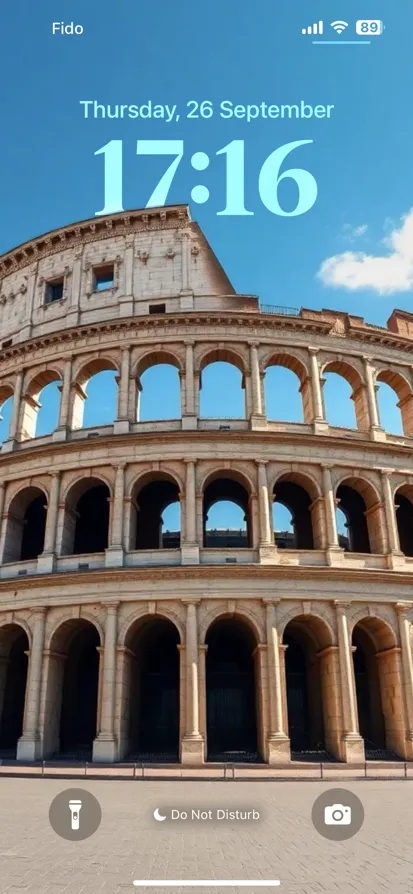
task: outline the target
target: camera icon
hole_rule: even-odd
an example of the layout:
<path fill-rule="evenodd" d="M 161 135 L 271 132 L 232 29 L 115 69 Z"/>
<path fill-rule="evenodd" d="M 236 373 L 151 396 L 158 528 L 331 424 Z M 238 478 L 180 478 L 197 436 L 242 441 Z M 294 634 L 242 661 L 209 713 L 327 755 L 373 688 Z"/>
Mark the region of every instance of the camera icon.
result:
<path fill-rule="evenodd" d="M 339 804 L 334 804 L 325 807 L 324 814 L 324 821 L 325 825 L 330 825 L 334 826 L 343 825 L 351 825 L 352 811 L 350 807 Z"/>

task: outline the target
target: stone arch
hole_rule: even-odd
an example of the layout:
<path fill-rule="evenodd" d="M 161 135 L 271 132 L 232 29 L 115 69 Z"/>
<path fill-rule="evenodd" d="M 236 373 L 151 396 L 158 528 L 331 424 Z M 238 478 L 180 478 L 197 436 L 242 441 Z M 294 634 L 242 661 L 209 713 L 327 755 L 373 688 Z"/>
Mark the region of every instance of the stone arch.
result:
<path fill-rule="evenodd" d="M 325 752 L 340 756 L 340 725 L 341 715 L 338 649 L 335 643 L 335 634 L 329 622 L 318 612 L 304 613 L 298 606 L 284 617 L 282 627 L 283 657 L 285 662 L 286 702 L 289 734 L 291 742 L 292 759 L 306 756 L 307 759 L 321 759 Z"/>
<path fill-rule="evenodd" d="M 100 652 L 104 641 L 102 629 L 94 617 L 70 617 L 60 617 L 53 626 L 47 637 L 48 649 L 44 704 L 43 739 L 44 756 L 63 755 L 65 759 L 91 759 L 93 744 L 98 731 L 98 691 Z"/>
<path fill-rule="evenodd" d="M 9 496 L 6 506 L 6 527 L 3 552 L 3 562 L 15 562 L 35 559 L 43 552 L 46 523 L 46 514 L 48 502 L 48 493 L 42 484 L 35 482 L 21 487 Z"/>
<path fill-rule="evenodd" d="M 277 349 L 267 352 L 260 365 L 264 379 L 263 387 L 265 398 L 267 419 L 285 420 L 310 423 L 313 417 L 313 410 L 311 386 L 308 370 L 304 361 L 293 352 Z M 268 370 L 277 367 L 281 367 L 293 373 L 297 381 L 296 395 L 290 394 L 294 384 L 282 381 L 282 385 L 288 388 L 288 396 L 294 397 L 293 408 L 295 412 L 293 418 L 277 411 L 277 415 L 273 416 L 271 411 L 268 378 Z M 299 397 L 300 411 L 296 408 L 297 393 Z M 280 384 L 277 377 L 274 387 Z"/>
<path fill-rule="evenodd" d="M 240 548 L 251 547 L 254 542 L 254 523 L 251 500 L 251 484 L 249 478 L 242 472 L 235 468 L 225 469 L 220 468 L 210 472 L 204 479 L 202 493 L 202 512 L 203 542 L 205 547 L 220 548 Z M 220 503 L 222 508 L 217 510 L 219 516 L 219 523 L 218 527 L 207 528 L 209 513 Z M 242 516 L 234 522 L 234 513 L 239 515 L 239 509 Z M 225 518 L 220 517 L 225 509 Z M 230 508 L 230 504 L 238 509 Z M 240 527 L 235 526 L 239 523 Z"/>
<path fill-rule="evenodd" d="M 282 616 L 277 624 L 278 629 L 281 640 L 282 640 L 286 626 L 297 619 L 309 619 L 311 626 L 311 632 L 313 640 L 318 642 L 319 648 L 326 648 L 332 645 L 336 645 L 337 641 L 333 611 L 328 606 L 315 608 L 312 605 L 311 612 L 304 612 L 301 604 L 297 604 L 289 609 Z"/>
<path fill-rule="evenodd" d="M 410 383 L 405 375 L 390 368 L 382 368 L 377 371 L 375 379 L 376 383 L 382 382 L 389 386 L 399 399 L 396 405 L 399 411 L 402 429 L 403 433 L 408 436 L 413 434 L 413 391 Z M 379 413 L 380 416 L 380 390 L 377 398 Z"/>
<path fill-rule="evenodd" d="M 218 478 L 223 477 L 231 478 L 243 485 L 248 492 L 250 497 L 256 493 L 256 485 L 249 472 L 237 464 L 232 463 L 230 468 L 223 467 L 221 463 L 212 468 L 207 469 L 199 482 L 199 489 L 202 493 L 210 483 Z"/>
<path fill-rule="evenodd" d="M 142 623 L 148 618 L 156 617 L 163 618 L 173 623 L 177 630 L 181 644 L 185 645 L 185 622 L 176 612 L 166 607 L 163 603 L 161 612 L 156 611 L 155 614 L 149 614 L 147 607 L 143 607 L 139 610 L 134 612 L 125 619 L 118 633 L 118 647 L 125 647 L 127 636 L 137 622 Z"/>
<path fill-rule="evenodd" d="M 131 479 L 126 491 L 126 497 L 131 498 L 133 493 L 140 489 L 158 475 L 164 476 L 172 481 L 177 487 L 181 493 L 184 491 L 184 482 L 180 475 L 176 471 L 168 466 L 161 463 L 159 470 L 147 469 L 143 471 L 139 470 Z"/>
<path fill-rule="evenodd" d="M 398 645 L 398 636 L 388 620 L 380 616 L 380 612 L 366 614 L 359 611 L 353 618 L 352 634 L 353 656 L 356 696 L 360 732 L 364 740 L 367 759 L 382 758 L 389 754 L 403 755 L 405 734 L 402 695 L 401 660 Z"/>
<path fill-rule="evenodd" d="M 38 424 L 42 405 L 40 401 L 41 395 L 45 388 L 55 383 L 59 383 L 59 387 L 61 387 L 62 379 L 62 374 L 58 364 L 55 368 L 47 366 L 33 371 L 27 377 L 27 383 L 23 395 L 20 425 L 20 436 L 22 440 L 26 440 L 36 437 Z M 57 427 L 59 410 L 57 406 L 56 411 L 55 425 L 52 421 L 50 431 Z"/>
<path fill-rule="evenodd" d="M 272 489 L 273 526 L 276 545 L 280 548 L 307 549 L 323 548 L 323 526 L 324 522 L 321 501 L 321 493 L 318 483 L 312 475 L 295 470 L 276 473 L 275 482 Z M 290 512 L 292 530 L 283 530 L 278 534 L 276 533 L 281 530 L 277 525 L 277 503 L 284 507 Z M 283 513 L 279 512 L 282 519 Z"/>
<path fill-rule="evenodd" d="M 150 550 L 179 548 L 181 543 L 181 536 L 180 499 L 182 492 L 182 483 L 174 472 L 165 469 L 158 469 L 138 474 L 129 488 L 130 498 L 130 510 L 127 522 L 126 541 L 130 550 Z M 178 530 L 168 531 L 163 530 L 164 521 L 163 514 L 170 507 L 176 507 L 172 511 L 173 524 L 178 525 Z"/>
<path fill-rule="evenodd" d="M 376 486 L 365 474 L 349 473 L 342 475 L 336 484 L 335 491 L 336 501 L 344 515 L 346 519 L 347 535 L 341 535 L 340 542 L 346 551 L 362 553 L 385 554 L 387 550 L 387 541 L 385 519 L 381 498 Z"/>
<path fill-rule="evenodd" d="M 164 348 L 150 349 L 137 358 L 132 367 L 132 377 L 139 378 L 147 370 L 153 366 L 161 364 L 168 364 L 175 367 L 181 375 L 184 372 L 182 360 L 176 351 L 168 346 Z"/>
<path fill-rule="evenodd" d="M 238 368 L 242 375 L 245 375 L 247 371 L 247 365 L 243 353 L 233 346 L 227 347 L 216 347 L 208 346 L 202 350 L 198 357 L 198 365 L 200 373 L 209 365 L 215 362 L 226 362 Z"/>
<path fill-rule="evenodd" d="M 63 484 L 61 491 L 61 501 L 66 502 L 70 493 L 79 485 L 85 483 L 90 479 L 98 479 L 107 486 L 111 499 L 113 499 L 113 493 L 114 483 L 106 473 L 101 471 L 99 467 L 81 472 L 74 478 L 69 480 Z"/>
<path fill-rule="evenodd" d="M 61 555 L 77 555 L 102 552 L 108 547 L 109 539 L 111 488 L 105 477 L 98 472 L 94 475 L 79 477 L 66 488 L 63 498 L 64 511 L 61 523 Z"/>
<path fill-rule="evenodd" d="M 25 624 L 14 620 L 8 623 L 2 623 L 0 627 L 0 756 L 15 758 L 19 740 L 22 735 L 27 686 L 28 660 L 27 654 L 30 648 L 30 632 Z"/>
<path fill-rule="evenodd" d="M 180 688 L 184 683 L 184 675 L 181 671 L 180 660 L 182 641 L 182 629 L 169 610 L 153 613 L 144 610 L 128 620 L 123 626 L 120 639 L 124 644 L 119 653 L 122 690 L 118 739 L 121 757 L 128 755 L 132 759 L 174 762 L 179 759 L 180 731 L 182 734 L 182 718 L 180 708 L 184 702 L 180 697 Z"/>
<path fill-rule="evenodd" d="M 323 364 L 321 371 L 322 382 L 325 375 L 329 373 L 334 373 L 343 378 L 349 385 L 352 390 L 350 398 L 354 403 L 354 407 L 356 427 L 361 430 L 366 430 L 368 427 L 368 408 L 364 378 L 358 369 L 356 364 L 337 356 L 337 358 L 328 360 Z"/>
<path fill-rule="evenodd" d="M 12 621 L 4 620 L 0 621 L 0 656 L 4 657 L 3 656 L 2 647 L 2 638 L 5 632 L 7 632 L 7 628 L 12 627 L 10 626 L 21 628 L 22 632 L 26 634 L 29 648 L 30 650 L 32 643 L 32 631 L 29 623 L 25 620 L 19 617 L 17 618 L 13 616 Z"/>
<path fill-rule="evenodd" d="M 265 634 L 264 625 L 253 611 L 245 606 L 237 605 L 235 612 L 231 611 L 220 605 L 210 609 L 204 616 L 199 624 L 199 639 L 200 645 L 205 645 L 206 637 L 209 629 L 217 620 L 227 618 L 238 617 L 248 624 L 258 644 L 265 642 Z"/>
<path fill-rule="evenodd" d="M 395 508 L 400 549 L 406 556 L 413 557 L 413 484 L 406 483 L 398 484 L 393 490 L 393 497 Z"/>
<path fill-rule="evenodd" d="M 75 363 L 72 376 L 71 395 L 71 404 L 69 414 L 72 429 L 77 430 L 83 427 L 84 421 L 85 402 L 88 397 L 87 389 L 91 379 L 95 376 L 107 372 L 113 372 L 115 375 L 115 382 L 118 383 L 118 378 L 120 374 L 118 359 L 106 353 L 102 355 L 90 357 L 87 359 L 81 358 Z M 114 406 L 113 411 L 113 418 L 116 418 L 116 410 Z"/>

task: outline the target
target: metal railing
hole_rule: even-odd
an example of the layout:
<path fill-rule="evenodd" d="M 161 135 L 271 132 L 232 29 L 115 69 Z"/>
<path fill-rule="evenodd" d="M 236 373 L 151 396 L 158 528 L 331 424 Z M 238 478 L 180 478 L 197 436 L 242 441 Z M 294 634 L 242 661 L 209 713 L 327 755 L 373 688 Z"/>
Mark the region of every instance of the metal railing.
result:
<path fill-rule="evenodd" d="M 287 306 L 269 305 L 265 304 L 260 304 L 259 307 L 260 312 L 264 313 L 280 315 L 294 316 L 298 316 L 300 312 L 300 308 L 291 307 Z"/>

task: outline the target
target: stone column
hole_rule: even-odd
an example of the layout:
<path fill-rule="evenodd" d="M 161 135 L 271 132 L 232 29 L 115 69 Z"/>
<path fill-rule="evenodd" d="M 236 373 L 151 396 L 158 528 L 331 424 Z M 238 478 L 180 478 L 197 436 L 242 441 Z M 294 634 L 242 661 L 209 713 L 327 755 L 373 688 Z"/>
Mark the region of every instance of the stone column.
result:
<path fill-rule="evenodd" d="M 93 761 L 99 762 L 114 762 L 117 757 L 117 743 L 114 732 L 115 714 L 116 668 L 116 656 L 118 608 L 119 602 L 106 603 L 106 618 L 103 656 L 101 652 L 100 659 L 103 663 L 101 678 L 100 716 L 98 723 L 98 734 L 93 744 Z"/>
<path fill-rule="evenodd" d="M 72 357 L 65 359 L 63 375 L 63 381 L 59 388 L 61 394 L 58 426 L 53 435 L 53 440 L 66 440 L 69 429 L 69 421 L 71 394 L 72 364 Z"/>
<path fill-rule="evenodd" d="M 54 571 L 58 513 L 59 509 L 60 493 L 60 471 L 51 474 L 51 479 L 47 511 L 43 554 L 38 557 L 37 568 L 39 572 L 50 572 Z"/>
<path fill-rule="evenodd" d="M 117 378 L 118 388 L 117 418 L 114 423 L 114 434 L 128 433 L 130 429 L 129 408 L 129 391 L 130 369 L 130 347 L 122 348 L 120 374 Z"/>
<path fill-rule="evenodd" d="M 380 424 L 377 402 L 376 395 L 376 387 L 374 381 L 374 370 L 371 362 L 373 358 L 365 356 L 363 357 L 367 394 L 367 398 L 369 418 L 369 425 L 371 434 L 373 439 L 384 440 L 386 436 Z"/>
<path fill-rule="evenodd" d="M 194 460 L 190 459 L 185 459 L 186 472 L 185 495 L 185 527 L 183 533 L 183 541 L 181 547 L 181 558 L 182 564 L 199 564 L 199 543 L 197 542 L 196 523 L 196 464 Z"/>
<path fill-rule="evenodd" d="M 290 742 L 284 728 L 282 684 L 282 675 L 280 659 L 280 644 L 278 631 L 276 625 L 276 603 L 265 601 L 266 611 L 267 653 L 269 710 L 270 726 L 268 741 L 268 761 L 270 765 L 291 760 Z"/>
<path fill-rule="evenodd" d="M 331 469 L 332 467 L 326 464 L 322 466 L 323 476 L 323 490 L 325 513 L 325 517 L 327 540 L 327 561 L 329 565 L 336 564 L 342 557 L 343 550 L 339 546 L 336 517 L 336 504 L 332 482 Z"/>
<path fill-rule="evenodd" d="M 204 741 L 199 728 L 199 650 L 198 639 L 197 606 L 199 600 L 187 600 L 183 600 L 186 606 L 186 730 L 181 745 L 181 760 L 183 764 L 192 765 L 200 765 L 204 763 Z"/>
<path fill-rule="evenodd" d="M 314 422 L 321 422 L 325 423 L 323 401 L 322 395 L 320 373 L 317 356 L 319 349 L 314 347 L 309 347 L 310 361 L 310 368 L 311 382 L 313 402 Z"/>
<path fill-rule="evenodd" d="M 261 386 L 261 380 L 258 353 L 258 342 L 249 342 L 250 348 L 251 387 L 251 400 L 252 404 L 251 423 L 252 428 L 261 427 L 265 427 L 266 423 L 266 418 L 263 409 Z"/>
<path fill-rule="evenodd" d="M 124 509 L 124 493 L 125 463 L 121 463 L 116 466 L 114 493 L 114 497 L 112 505 L 112 512 L 110 538 L 109 546 L 106 551 L 105 558 L 105 563 L 106 567 L 123 566 L 123 531 Z"/>
<path fill-rule="evenodd" d="M 13 397 L 13 405 L 8 437 L 4 442 L 2 446 L 2 452 L 7 452 L 13 449 L 19 436 L 19 425 L 21 416 L 22 402 L 22 393 L 24 373 L 21 369 L 16 375 Z"/>
<path fill-rule="evenodd" d="M 190 232 L 187 230 L 181 230 L 181 250 L 182 266 L 181 271 L 182 281 L 182 285 L 180 293 L 180 310 L 186 310 L 193 309 L 193 291 L 190 284 Z"/>
<path fill-rule="evenodd" d="M 363 740 L 359 733 L 353 661 L 346 611 L 349 603 L 336 600 L 334 603 L 336 608 L 339 654 L 342 715 L 342 759 L 349 763 L 364 761 L 365 757 Z"/>
<path fill-rule="evenodd" d="M 43 606 L 33 610 L 32 640 L 29 655 L 29 660 L 27 677 L 23 732 L 18 742 L 17 749 L 17 760 L 33 761 L 41 757 L 41 742 L 39 728 L 39 720 L 43 662 L 43 656 L 45 633 L 46 610 Z"/>
<path fill-rule="evenodd" d="M 197 429 L 197 417 L 195 387 L 194 358 L 194 341 L 185 341 L 186 358 L 185 359 L 185 375 L 184 379 L 185 387 L 185 406 L 182 415 L 182 426 L 183 430 L 193 429 Z"/>
<path fill-rule="evenodd" d="M 266 546 L 271 545 L 271 537 L 270 514 L 269 497 L 267 475 L 266 468 L 267 462 L 257 461 L 258 469 L 258 489 L 259 503 L 260 525 L 260 544 Z"/>
<path fill-rule="evenodd" d="M 410 633 L 411 629 L 411 622 L 407 614 L 412 609 L 411 605 L 399 603 L 396 606 L 399 622 L 403 676 L 403 691 L 406 721 L 405 738 L 405 756 L 407 760 L 413 760 L 413 658 L 412 645 Z"/>
<path fill-rule="evenodd" d="M 402 555 L 401 554 L 396 515 L 396 509 L 392 492 L 391 477 L 392 469 L 381 469 L 382 488 L 387 530 L 387 536 L 390 552 Z"/>

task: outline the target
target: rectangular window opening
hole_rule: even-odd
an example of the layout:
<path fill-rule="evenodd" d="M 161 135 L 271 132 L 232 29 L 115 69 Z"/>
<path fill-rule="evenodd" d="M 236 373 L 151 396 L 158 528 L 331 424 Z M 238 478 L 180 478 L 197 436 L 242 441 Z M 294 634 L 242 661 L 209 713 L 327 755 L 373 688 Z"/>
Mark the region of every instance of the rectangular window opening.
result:
<path fill-rule="evenodd" d="M 64 278 L 59 278 L 46 283 L 45 296 L 45 304 L 50 304 L 63 298 L 64 290 Z"/>
<path fill-rule="evenodd" d="M 113 288 L 114 284 L 114 265 L 106 265 L 94 268 L 94 286 L 93 288 L 94 292 L 107 290 Z"/>
<path fill-rule="evenodd" d="M 166 305 L 164 304 L 152 304 L 154 305 L 149 305 L 149 313 L 150 315 L 155 314 L 165 314 L 166 312 Z"/>

